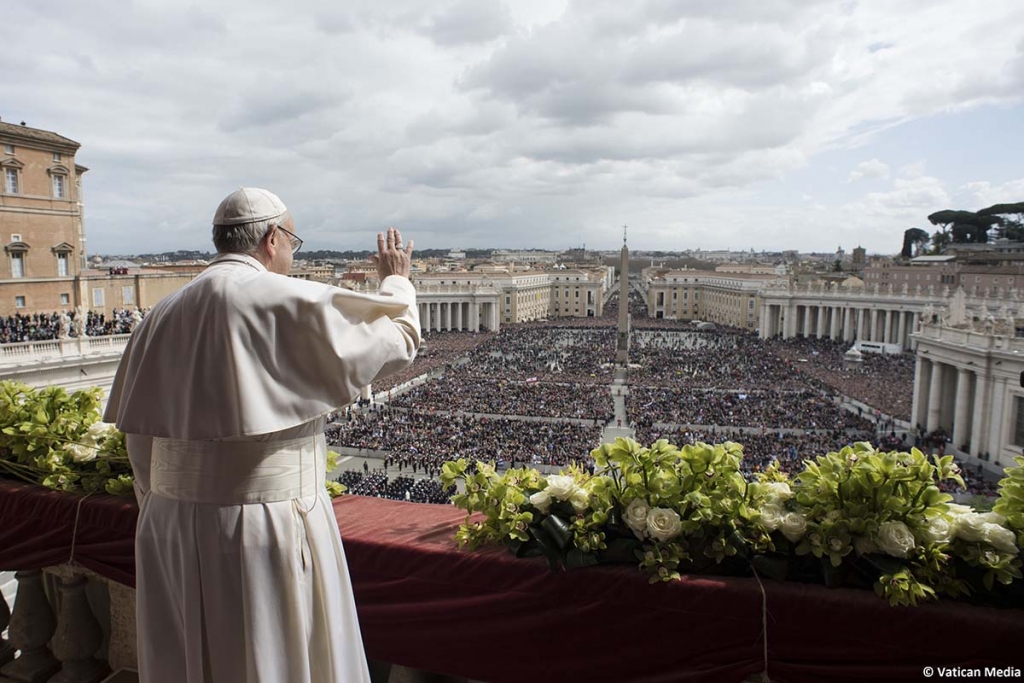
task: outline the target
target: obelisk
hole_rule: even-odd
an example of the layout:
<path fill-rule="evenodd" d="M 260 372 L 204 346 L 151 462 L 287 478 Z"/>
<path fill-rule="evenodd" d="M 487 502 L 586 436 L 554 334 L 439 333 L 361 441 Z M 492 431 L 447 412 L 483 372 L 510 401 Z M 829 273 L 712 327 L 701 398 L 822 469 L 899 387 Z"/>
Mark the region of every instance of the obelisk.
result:
<path fill-rule="evenodd" d="M 626 242 L 626 226 L 624 226 L 623 245 L 621 252 L 619 287 L 619 307 L 616 364 L 626 366 L 628 362 L 629 328 L 629 314 L 628 303 L 629 285 L 628 281 L 629 271 L 629 265 L 628 248 Z"/>

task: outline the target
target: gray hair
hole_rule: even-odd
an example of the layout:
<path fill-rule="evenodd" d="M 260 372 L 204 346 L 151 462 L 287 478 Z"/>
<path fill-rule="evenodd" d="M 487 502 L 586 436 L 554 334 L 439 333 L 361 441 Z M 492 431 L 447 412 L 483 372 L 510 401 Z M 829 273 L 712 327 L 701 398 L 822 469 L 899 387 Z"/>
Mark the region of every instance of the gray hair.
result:
<path fill-rule="evenodd" d="M 282 216 L 247 223 L 230 225 L 214 225 L 212 230 L 213 242 L 218 253 L 236 253 L 252 255 L 256 253 L 260 242 L 272 226 L 281 226 L 290 214 L 286 211 Z"/>

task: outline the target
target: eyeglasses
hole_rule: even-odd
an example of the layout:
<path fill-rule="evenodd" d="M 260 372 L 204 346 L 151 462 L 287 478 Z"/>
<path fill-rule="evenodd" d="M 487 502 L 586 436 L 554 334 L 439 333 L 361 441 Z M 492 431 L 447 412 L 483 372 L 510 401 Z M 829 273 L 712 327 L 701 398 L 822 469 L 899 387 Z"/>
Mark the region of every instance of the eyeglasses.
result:
<path fill-rule="evenodd" d="M 275 226 L 283 232 L 289 236 L 292 253 L 293 254 L 297 253 L 301 248 L 303 241 L 302 239 L 298 237 L 293 233 L 284 228 L 279 225 Z"/>

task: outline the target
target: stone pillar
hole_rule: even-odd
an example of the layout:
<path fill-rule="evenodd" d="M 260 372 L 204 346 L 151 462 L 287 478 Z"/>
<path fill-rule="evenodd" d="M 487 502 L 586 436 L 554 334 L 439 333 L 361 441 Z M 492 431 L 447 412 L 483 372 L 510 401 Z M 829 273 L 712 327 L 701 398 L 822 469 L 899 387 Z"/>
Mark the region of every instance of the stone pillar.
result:
<path fill-rule="evenodd" d="M 873 341 L 879 341 L 879 311 L 876 309 L 872 309 L 870 317 L 870 335 L 866 340 Z"/>
<path fill-rule="evenodd" d="M 797 314 L 798 308 L 791 303 L 788 303 L 786 307 L 786 313 L 784 323 L 784 328 L 783 339 L 789 339 L 795 337 L 797 330 Z"/>
<path fill-rule="evenodd" d="M 848 305 L 845 309 L 843 327 L 843 341 L 848 343 L 853 341 L 855 339 L 854 322 L 854 309 Z"/>
<path fill-rule="evenodd" d="M 995 378 L 993 382 L 992 407 L 990 418 L 989 438 L 985 450 L 990 453 L 995 461 L 1000 458 L 1000 450 L 1003 444 L 1002 438 L 1004 433 L 1005 403 L 1007 378 Z"/>
<path fill-rule="evenodd" d="M 866 310 L 862 308 L 857 308 L 857 317 L 855 341 L 870 341 L 866 338 L 865 331 Z"/>
<path fill-rule="evenodd" d="M 840 327 L 842 310 L 839 306 L 831 307 L 831 324 L 829 337 L 832 341 L 840 341 Z"/>
<path fill-rule="evenodd" d="M 823 306 L 816 306 L 817 314 L 817 338 L 820 339 L 824 337 L 826 333 L 827 316 L 828 308 Z"/>
<path fill-rule="evenodd" d="M 804 338 L 810 338 L 811 334 L 811 306 L 803 306 L 804 314 L 801 331 Z"/>
<path fill-rule="evenodd" d="M 912 427 L 916 429 L 917 425 L 923 425 L 926 419 L 928 388 L 926 381 L 930 376 L 929 361 L 917 355 L 915 363 L 915 371 L 911 418 Z"/>
<path fill-rule="evenodd" d="M 427 301 L 424 305 L 424 313 L 422 317 L 422 328 L 429 333 L 430 329 L 431 319 L 431 304 Z"/>
<path fill-rule="evenodd" d="M 463 327 L 463 302 L 460 301 L 455 304 L 456 308 L 456 312 L 455 329 L 458 331 L 462 331 Z"/>
<path fill-rule="evenodd" d="M 435 324 L 436 331 L 440 332 L 444 329 L 443 324 L 444 326 L 443 312 L 444 314 L 443 306 L 443 302 L 437 302 L 435 305 L 435 312 L 436 326 Z"/>
<path fill-rule="evenodd" d="M 15 650 L 4 637 L 0 636 L 0 666 L 5 665 L 14 658 Z M 10 621 L 11 615 L 6 600 L 0 594 L 0 633 L 6 630 Z"/>
<path fill-rule="evenodd" d="M 891 316 L 891 312 L 887 310 L 883 310 L 879 312 L 881 331 L 881 337 L 880 341 L 883 343 L 889 343 L 890 336 Z"/>
<path fill-rule="evenodd" d="M 941 410 L 941 390 L 942 370 L 943 364 L 936 361 L 932 361 L 931 374 L 928 399 L 927 418 L 926 429 L 929 433 L 935 431 L 940 426 Z"/>
<path fill-rule="evenodd" d="M 902 350 L 907 349 L 907 337 L 906 333 L 907 325 L 907 312 L 902 310 L 899 314 L 898 321 L 899 326 L 896 340 Z"/>
<path fill-rule="evenodd" d="M 21 652 L 20 656 L 7 664 L 0 670 L 0 674 L 18 683 L 41 683 L 48 680 L 61 666 L 46 647 L 56 628 L 56 621 L 44 591 L 41 570 L 16 571 L 15 577 L 18 581 L 18 592 L 9 628 L 11 644 Z"/>
<path fill-rule="evenodd" d="M 56 631 L 53 637 L 53 653 L 62 664 L 61 671 L 47 683 L 100 683 L 109 672 L 108 666 L 94 657 L 101 644 L 103 637 L 99 624 L 92 613 L 85 595 L 86 577 L 73 574 L 70 578 L 61 580 L 60 590 L 61 598 Z"/>
<path fill-rule="evenodd" d="M 450 332 L 452 329 L 452 303 L 449 301 L 442 304 L 444 311 L 443 318 L 443 322 L 444 330 Z"/>
<path fill-rule="evenodd" d="M 479 303 L 475 300 L 471 300 L 469 307 L 469 330 L 473 332 L 479 332 L 480 318 Z"/>
<path fill-rule="evenodd" d="M 969 419 L 970 395 L 972 371 L 960 368 L 958 372 L 957 386 L 956 391 L 953 430 L 953 447 L 959 449 L 970 440 L 970 428 Z"/>
<path fill-rule="evenodd" d="M 500 317 L 501 313 L 497 304 L 491 304 L 492 314 L 491 318 L 493 322 L 491 328 L 494 332 L 498 332 L 500 329 Z"/>
<path fill-rule="evenodd" d="M 986 418 L 990 418 L 988 409 L 987 392 L 989 381 L 988 376 L 979 371 L 976 375 L 974 397 L 973 414 L 971 424 L 971 453 L 979 457 L 987 450 L 988 438 Z"/>

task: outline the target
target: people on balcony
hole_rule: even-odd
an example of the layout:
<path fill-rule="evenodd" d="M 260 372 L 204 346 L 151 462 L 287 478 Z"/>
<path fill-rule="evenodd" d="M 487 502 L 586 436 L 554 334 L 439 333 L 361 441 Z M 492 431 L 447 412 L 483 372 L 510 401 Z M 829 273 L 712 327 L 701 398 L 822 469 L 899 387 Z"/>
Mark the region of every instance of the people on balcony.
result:
<path fill-rule="evenodd" d="M 157 304 L 131 336 L 114 381 L 105 417 L 125 432 L 141 506 L 136 539 L 138 650 L 141 679 L 147 683 L 360 682 L 369 680 L 343 547 L 325 483 L 325 416 L 356 399 L 364 386 L 411 364 L 420 342 L 415 292 L 408 279 L 413 242 L 405 246 L 397 229 L 378 235 L 379 294 L 360 294 L 320 283 L 286 277 L 301 242 L 292 214 L 275 194 L 256 188 L 240 188 L 222 201 L 213 220 L 213 240 L 219 254 L 198 278 Z"/>

